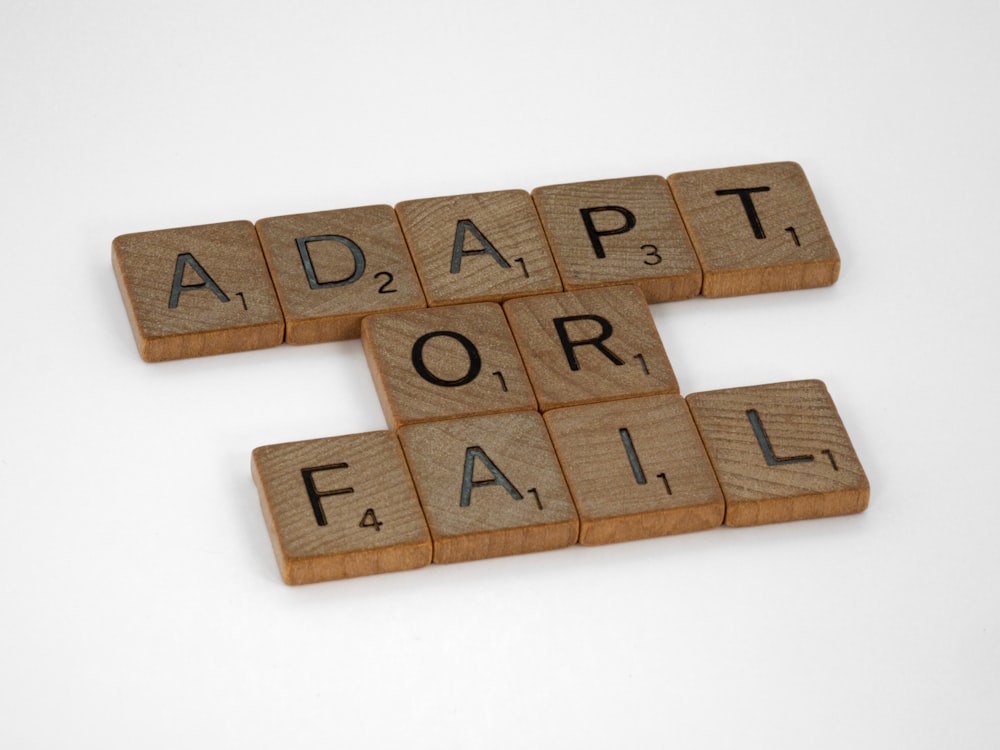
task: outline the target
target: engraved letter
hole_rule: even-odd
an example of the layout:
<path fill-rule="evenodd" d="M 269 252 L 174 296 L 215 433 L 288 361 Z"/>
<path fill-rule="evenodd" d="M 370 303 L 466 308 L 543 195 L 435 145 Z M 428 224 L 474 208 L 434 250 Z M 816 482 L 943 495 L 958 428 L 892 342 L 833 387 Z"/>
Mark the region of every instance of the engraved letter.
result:
<path fill-rule="evenodd" d="M 461 334 L 451 331 L 441 330 L 427 333 L 419 337 L 412 347 L 411 354 L 411 361 L 418 374 L 426 381 L 439 386 L 450 387 L 462 386 L 475 380 L 481 369 L 482 363 L 480 355 L 474 344 L 467 338 Z M 451 338 L 459 342 L 466 351 L 469 358 L 469 365 L 466 375 L 453 380 L 447 380 L 439 377 L 430 372 L 423 359 L 423 349 L 428 341 L 439 336 Z"/>
<path fill-rule="evenodd" d="M 571 370 L 578 371 L 580 367 L 574 350 L 576 346 L 592 345 L 612 362 L 616 365 L 624 365 L 623 361 L 602 343 L 612 335 L 613 331 L 611 323 L 601 316 L 587 314 L 557 318 L 553 319 L 558 335 Z M 592 338 L 573 341 L 569 337 L 566 328 L 566 323 L 586 320 L 592 321 L 600 325 L 600 334 Z"/>
<path fill-rule="evenodd" d="M 647 482 L 646 478 L 637 454 L 630 434 L 627 428 L 620 428 L 619 433 L 628 457 L 636 483 L 641 485 Z"/>
<path fill-rule="evenodd" d="M 480 487 L 497 485 L 504 488 L 514 500 L 522 500 L 523 496 L 488 456 L 483 449 L 478 446 L 471 446 L 466 449 L 462 486 L 461 490 L 460 507 L 470 507 L 472 489 Z M 492 474 L 492 479 L 473 481 L 476 458 L 482 462 L 486 470 Z"/>
<path fill-rule="evenodd" d="M 318 492 L 313 479 L 313 474 L 319 472 L 345 468 L 349 467 L 347 463 L 339 463 L 328 465 L 300 469 L 318 526 L 324 526 L 328 524 L 321 502 L 322 497 L 345 494 L 350 494 L 354 492 L 352 487 L 323 492 Z"/>
<path fill-rule="evenodd" d="M 715 191 L 716 195 L 722 196 L 727 195 L 737 195 L 739 196 L 754 234 L 757 239 L 765 239 L 765 233 L 754 205 L 750 193 L 770 191 L 770 187 L 765 187 L 743 188 Z"/>
<path fill-rule="evenodd" d="M 597 259 L 602 259 L 606 256 L 600 237 L 626 233 L 635 227 L 636 221 L 634 214 L 626 208 L 618 206 L 604 206 L 592 208 L 579 209 Z M 600 231 L 596 229 L 592 217 L 593 212 L 610 211 L 619 213 L 625 220 L 624 224 L 617 228 Z"/>
<path fill-rule="evenodd" d="M 172 309 L 178 306 L 180 294 L 184 292 L 205 289 L 211 290 L 221 302 L 227 303 L 231 300 L 214 281 L 208 273 L 194 257 L 191 253 L 182 253 L 177 256 L 174 278 L 168 307 Z M 185 267 L 189 267 L 202 279 L 202 283 L 182 284 L 185 271 Z"/>
<path fill-rule="evenodd" d="M 787 457 L 783 458 L 776 456 L 769 438 L 766 433 L 763 424 L 757 411 L 753 409 L 746 412 L 766 462 L 770 466 L 774 466 L 788 464 L 810 462 L 814 460 L 814 455 L 803 455 Z"/>
<path fill-rule="evenodd" d="M 320 235 L 311 237 L 297 238 L 296 242 L 301 260 L 311 289 L 329 288 L 348 285 L 360 279 L 365 270 L 366 262 L 365 257 L 360 247 L 349 238 L 338 235 Z M 309 248 L 309 243 L 327 241 L 342 243 L 350 252 L 354 263 L 354 270 L 350 275 L 342 279 L 329 281 L 318 281 Z"/>
<path fill-rule="evenodd" d="M 463 256 L 480 255 L 484 254 L 492 256 L 497 263 L 503 268 L 511 268 L 509 264 L 471 220 L 463 219 L 457 222 L 450 273 L 455 274 L 459 273 Z M 472 234 L 482 246 L 480 249 L 464 250 L 466 232 Z"/>

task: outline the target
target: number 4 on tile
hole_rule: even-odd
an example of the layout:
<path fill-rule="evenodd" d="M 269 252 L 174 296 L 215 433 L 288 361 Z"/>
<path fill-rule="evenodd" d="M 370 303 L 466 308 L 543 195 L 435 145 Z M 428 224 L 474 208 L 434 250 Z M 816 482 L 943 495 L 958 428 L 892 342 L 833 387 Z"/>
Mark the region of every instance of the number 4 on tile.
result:
<path fill-rule="evenodd" d="M 373 528 L 377 532 L 381 530 L 383 523 L 379 521 L 373 508 L 367 508 L 359 524 L 359 527 L 364 528 Z"/>

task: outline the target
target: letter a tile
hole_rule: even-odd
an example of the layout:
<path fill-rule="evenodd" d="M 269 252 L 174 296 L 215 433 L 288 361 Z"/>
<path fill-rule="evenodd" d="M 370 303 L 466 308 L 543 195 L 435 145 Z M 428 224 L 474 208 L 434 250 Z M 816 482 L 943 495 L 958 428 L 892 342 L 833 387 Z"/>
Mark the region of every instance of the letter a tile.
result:
<path fill-rule="evenodd" d="M 255 349 L 276 346 L 283 341 L 284 320 L 253 224 L 244 220 L 224 223 L 123 235 L 115 239 L 112 246 L 113 266 L 141 357 L 147 361 L 159 361 Z"/>
<path fill-rule="evenodd" d="M 665 179 L 659 176 L 644 176 L 539 187 L 532 193 L 566 291 L 615 283 L 636 283 L 650 303 L 690 298 L 701 293 L 701 268 Z"/>
<path fill-rule="evenodd" d="M 685 401 L 680 395 L 670 394 L 554 409 L 543 415 L 580 516 L 580 543 L 584 545 L 604 544 L 715 528 L 722 524 L 725 508 L 723 495 Z"/>
<path fill-rule="evenodd" d="M 804 172 L 797 163 L 785 162 L 678 173 L 667 178 L 702 266 L 704 278 L 702 294 L 707 297 L 721 297 L 826 286 L 834 283 L 839 275 L 840 259 Z"/>
<path fill-rule="evenodd" d="M 659 393 L 678 393 L 679 388 L 648 307 L 639 289 L 635 286 L 621 285 L 515 299 L 505 303 L 504 307 L 541 409 Z"/>
<path fill-rule="evenodd" d="M 450 563 L 553 549 L 575 544 L 578 536 L 578 517 L 543 422 L 538 412 L 518 412 L 509 414 L 447 420 L 402 427 L 399 434 L 428 522 L 434 545 L 434 563 Z"/>
<path fill-rule="evenodd" d="M 281 574 L 287 584 L 301 584 L 417 568 L 430 564 L 432 550 L 430 536 L 397 438 L 390 432 L 382 431 L 259 447 L 252 452 L 252 473 L 260 495 L 261 505 Z"/>
<path fill-rule="evenodd" d="M 386 205 L 372 206 L 261 219 L 256 226 L 285 317 L 287 343 L 302 344 L 356 338 L 360 335 L 360 321 L 364 315 L 383 311 L 425 308 L 424 297 L 393 209 Z"/>
<path fill-rule="evenodd" d="M 687 400 L 726 499 L 726 526 L 745 526 L 856 513 L 868 506 L 869 483 L 826 386 L 819 380 L 806 380 L 690 394 Z"/>
<path fill-rule="evenodd" d="M 522 189 L 405 201 L 396 205 L 396 211 L 430 306 L 486 301 L 498 302 L 514 297 L 562 290 L 562 285 L 530 195 Z"/>
<path fill-rule="evenodd" d="M 387 423 L 394 428 L 403 424 L 447 418 L 536 408 L 536 402 L 518 350 L 501 309 L 496 303 L 480 303 L 368 316 L 362 322 L 362 343 Z"/>

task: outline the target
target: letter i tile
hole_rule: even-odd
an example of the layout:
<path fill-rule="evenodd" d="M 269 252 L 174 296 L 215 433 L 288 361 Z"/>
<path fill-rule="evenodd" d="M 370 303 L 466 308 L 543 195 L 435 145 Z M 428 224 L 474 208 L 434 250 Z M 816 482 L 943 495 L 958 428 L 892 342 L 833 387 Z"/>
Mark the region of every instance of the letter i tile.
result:
<path fill-rule="evenodd" d="M 840 259 L 803 169 L 793 161 L 679 173 L 668 176 L 668 181 L 703 269 L 703 296 L 720 297 L 833 285 L 839 275 Z"/>
<path fill-rule="evenodd" d="M 432 549 L 429 533 L 397 437 L 391 432 L 382 431 L 259 447 L 252 452 L 252 473 L 259 492 L 261 505 L 282 577 L 289 584 L 301 584 L 417 568 L 430 564 Z"/>
<path fill-rule="evenodd" d="M 580 516 L 580 543 L 584 545 L 605 544 L 715 528 L 722 524 L 725 508 L 723 495 L 685 401 L 680 395 L 670 394 L 554 409 L 543 415 Z"/>
<path fill-rule="evenodd" d="M 286 320 L 286 341 L 292 345 L 356 338 L 360 335 L 360 321 L 364 315 L 383 311 L 416 309 L 427 306 L 393 209 L 387 205 L 371 206 L 260 219 L 256 226 Z"/>
<path fill-rule="evenodd" d="M 726 526 L 745 526 L 857 513 L 866 509 L 869 498 L 869 482 L 825 384 L 816 379 L 737 388 L 691 394 L 686 398 L 726 498 Z"/>
<path fill-rule="evenodd" d="M 405 426 L 398 432 L 428 522 L 434 546 L 434 563 L 450 563 L 547 550 L 573 545 L 578 539 L 578 517 L 540 414 L 534 411 L 455 419 Z"/>
<path fill-rule="evenodd" d="M 283 342 L 284 320 L 253 224 L 245 220 L 223 223 L 129 234 L 117 237 L 112 243 L 112 263 L 141 357 L 147 361 L 159 361 L 272 347 Z"/>

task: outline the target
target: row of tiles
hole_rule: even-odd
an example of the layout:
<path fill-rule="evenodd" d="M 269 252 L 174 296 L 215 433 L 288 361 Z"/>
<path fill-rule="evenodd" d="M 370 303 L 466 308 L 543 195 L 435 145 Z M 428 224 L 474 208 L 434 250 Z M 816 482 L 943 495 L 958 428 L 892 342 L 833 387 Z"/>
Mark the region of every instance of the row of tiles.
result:
<path fill-rule="evenodd" d="M 832 399 L 822 381 L 810 380 L 729 389 L 688 395 L 666 394 L 558 408 L 546 412 L 522 411 L 411 424 L 400 429 L 265 446 L 252 451 L 252 472 L 281 574 L 286 583 L 298 584 L 417 568 L 433 562 L 450 563 L 554 549 L 574 544 L 599 545 L 708 529 L 722 525 L 742 526 L 857 513 L 868 507 L 869 484 Z"/>
<path fill-rule="evenodd" d="M 635 285 L 620 285 L 510 299 L 502 304 L 478 303 L 370 315 L 361 322 L 361 341 L 387 424 L 393 428 L 424 421 L 531 409 L 545 412 L 556 407 L 681 391 L 648 305 Z"/>
<path fill-rule="evenodd" d="M 718 297 L 830 285 L 839 275 L 840 259 L 803 170 L 792 161 L 718 169 L 547 186 L 532 191 L 514 190 L 405 201 L 393 207 L 381 205 L 216 224 L 122 235 L 112 242 L 113 265 L 141 357 L 155 361 L 269 347 L 283 342 L 304 344 L 358 337 L 362 318 L 373 313 L 489 301 L 625 283 L 636 284 L 651 304 L 701 295 Z"/>

